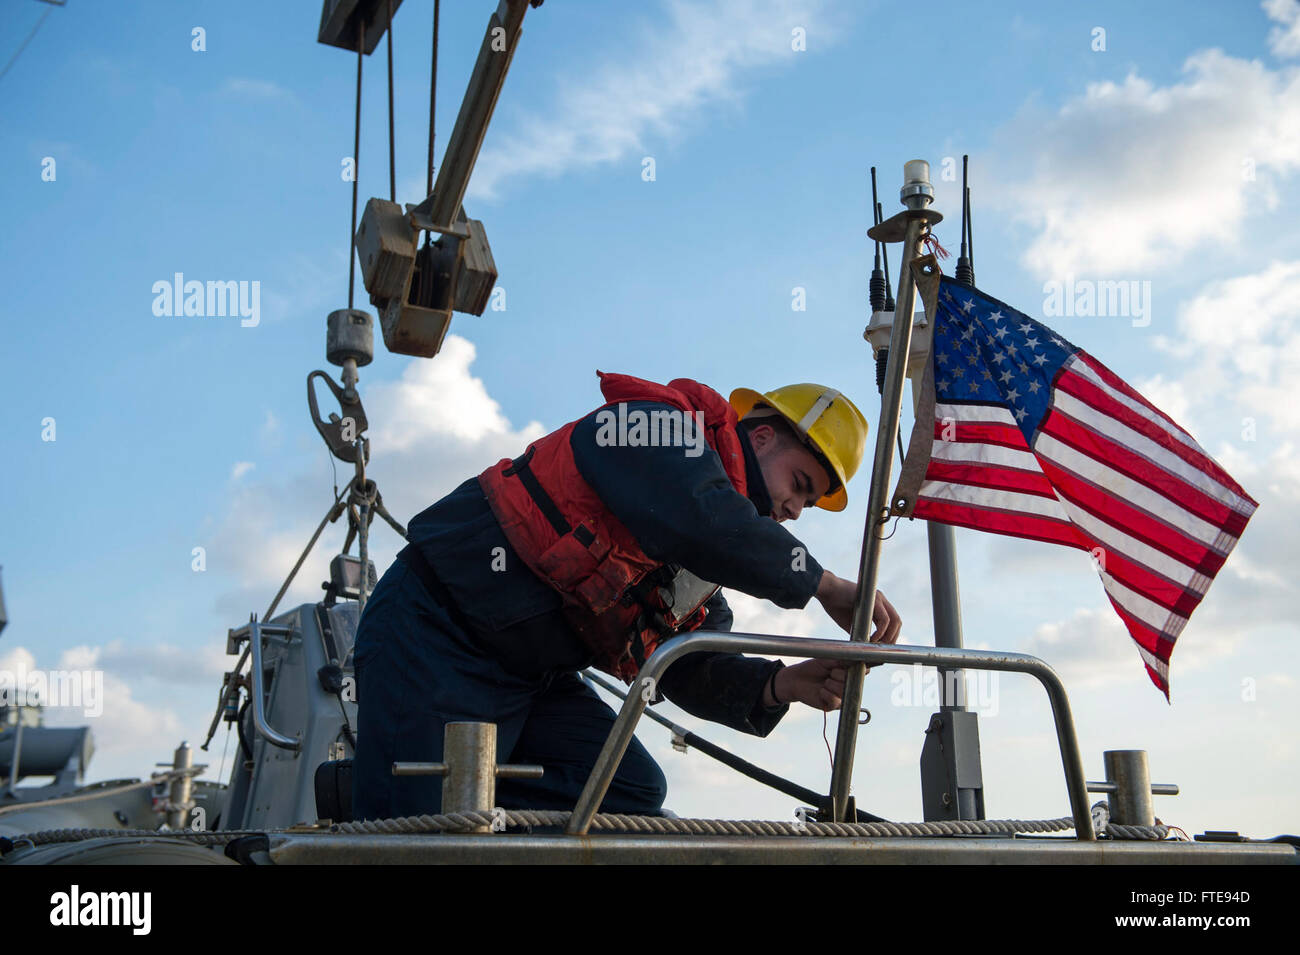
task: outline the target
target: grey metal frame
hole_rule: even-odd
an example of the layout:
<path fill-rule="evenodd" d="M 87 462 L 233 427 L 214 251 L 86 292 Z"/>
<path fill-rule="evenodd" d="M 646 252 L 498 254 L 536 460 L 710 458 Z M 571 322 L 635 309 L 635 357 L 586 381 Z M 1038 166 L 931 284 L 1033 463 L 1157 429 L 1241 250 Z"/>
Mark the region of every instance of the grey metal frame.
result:
<path fill-rule="evenodd" d="M 1059 676 L 1045 661 L 1027 654 L 957 648 L 896 645 L 757 634 L 698 631 L 671 639 L 660 646 L 641 668 L 636 682 L 627 696 L 573 811 L 566 833 L 573 835 L 586 835 L 660 677 L 679 658 L 691 652 L 749 652 L 783 656 L 831 659 L 857 664 L 919 664 L 947 668 L 961 667 L 1026 673 L 1036 678 L 1044 687 L 1051 703 L 1077 838 L 1090 841 L 1095 839 L 1081 757 L 1068 698 Z"/>
<path fill-rule="evenodd" d="M 251 647 L 252 663 L 251 677 L 254 723 L 257 733 L 273 745 L 296 752 L 301 749 L 301 740 L 278 732 L 270 724 L 265 713 L 262 634 L 279 636 L 289 639 L 293 633 L 293 627 L 259 623 L 254 615 L 247 627 Z"/>

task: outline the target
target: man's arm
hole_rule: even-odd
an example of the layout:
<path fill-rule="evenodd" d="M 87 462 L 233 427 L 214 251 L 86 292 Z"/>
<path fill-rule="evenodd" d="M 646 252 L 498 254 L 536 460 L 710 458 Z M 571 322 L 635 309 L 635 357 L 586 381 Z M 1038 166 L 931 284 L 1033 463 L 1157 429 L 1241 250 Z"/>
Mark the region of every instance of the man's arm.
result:
<path fill-rule="evenodd" d="M 693 455 L 690 447 L 602 445 L 596 441 L 597 425 L 594 412 L 576 424 L 570 439 L 575 461 L 583 477 L 613 514 L 632 532 L 647 555 L 659 560 L 677 563 L 706 580 L 768 600 L 784 608 L 803 608 L 817 591 L 824 570 L 797 538 L 770 517 L 760 516 L 750 501 L 733 488 L 716 453 L 705 445 L 701 454 Z M 645 401 L 628 403 L 628 411 L 674 410 L 669 405 Z"/>
<path fill-rule="evenodd" d="M 784 663 L 735 653 L 699 652 L 680 658 L 663 675 L 658 688 L 663 695 L 690 714 L 759 737 L 766 737 L 789 710 L 788 703 L 770 707 L 763 705 L 762 697 L 772 673 L 784 667 Z M 720 589 L 706 605 L 709 612 L 701 630 L 731 631 L 733 616 Z"/>
<path fill-rule="evenodd" d="M 694 457 L 683 447 L 600 445 L 596 440 L 595 412 L 575 424 L 571 439 L 575 462 L 584 479 L 653 559 L 678 563 L 704 579 L 766 599 L 784 608 L 803 608 L 814 594 L 839 625 L 849 628 L 856 585 L 824 570 L 795 536 L 769 517 L 759 515 L 753 504 L 732 486 L 715 451 L 707 448 Z M 769 678 L 777 674 L 778 699 L 830 710 L 839 706 L 843 674 L 838 666 L 810 659 L 787 669 L 782 662 L 733 654 L 691 654 L 675 663 L 664 676 L 663 692 L 686 711 L 754 735 L 766 736 L 788 709 L 787 702 L 770 709 L 763 704 Z M 656 411 L 673 410 L 668 404 L 629 401 L 627 410 Z M 895 642 L 897 622 L 882 639 Z"/>

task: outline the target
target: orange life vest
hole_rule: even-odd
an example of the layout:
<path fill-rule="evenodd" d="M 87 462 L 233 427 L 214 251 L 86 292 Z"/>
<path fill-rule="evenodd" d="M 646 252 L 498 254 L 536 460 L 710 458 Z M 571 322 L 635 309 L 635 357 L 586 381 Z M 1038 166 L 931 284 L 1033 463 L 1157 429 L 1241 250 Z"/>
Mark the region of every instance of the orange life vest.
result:
<path fill-rule="evenodd" d="M 533 573 L 553 587 L 563 597 L 565 617 L 594 655 L 597 668 L 630 682 L 659 643 L 676 633 L 700 627 L 707 612 L 692 605 L 687 617 L 675 615 L 671 583 L 678 568 L 646 556 L 632 533 L 612 514 L 579 472 L 569 442 L 576 420 L 533 442 L 519 459 L 505 458 L 478 475 L 483 491 L 510 544 Z M 718 392 L 692 379 L 678 378 L 663 386 L 627 375 L 598 373 L 606 407 L 632 401 L 651 401 L 669 404 L 683 413 L 683 425 L 703 420 L 705 441 L 718 455 L 733 487 L 743 496 L 746 492 L 745 462 L 734 409 Z"/>

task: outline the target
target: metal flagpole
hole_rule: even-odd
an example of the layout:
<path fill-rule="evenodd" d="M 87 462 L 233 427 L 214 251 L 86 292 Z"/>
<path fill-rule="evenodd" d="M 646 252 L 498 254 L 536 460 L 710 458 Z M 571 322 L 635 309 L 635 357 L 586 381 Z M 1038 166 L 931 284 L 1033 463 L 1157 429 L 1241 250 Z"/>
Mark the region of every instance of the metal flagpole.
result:
<path fill-rule="evenodd" d="M 903 240 L 895 315 L 906 319 L 892 322 L 888 356 L 858 579 L 858 590 L 850 634 L 852 642 L 867 642 L 872 621 L 882 541 L 878 533 L 887 518 L 891 476 L 911 334 L 916 289 L 911 272 L 911 261 L 919 254 L 921 237 L 930 226 L 942 220 L 942 215 L 928 208 L 935 197 L 926 160 L 912 160 L 904 164 L 904 183 L 899 196 L 906 209 L 868 231 L 870 236 L 883 242 Z M 848 821 L 850 787 L 865 669 L 864 663 L 849 665 L 843 696 L 831 780 L 831 801 L 835 821 Z"/>
<path fill-rule="evenodd" d="M 977 713 L 967 711 L 965 670 L 938 668 L 940 711 L 932 715 L 928 723 L 920 761 L 924 820 L 972 820 L 985 818 Z M 927 524 L 935 646 L 962 649 L 963 643 L 954 527 L 929 520 Z M 970 191 L 967 184 L 968 156 L 963 156 L 963 194 L 961 242 L 955 277 L 958 282 L 974 287 L 973 250 L 970 232 Z M 919 389 L 913 388 L 914 407 L 921 399 Z"/>

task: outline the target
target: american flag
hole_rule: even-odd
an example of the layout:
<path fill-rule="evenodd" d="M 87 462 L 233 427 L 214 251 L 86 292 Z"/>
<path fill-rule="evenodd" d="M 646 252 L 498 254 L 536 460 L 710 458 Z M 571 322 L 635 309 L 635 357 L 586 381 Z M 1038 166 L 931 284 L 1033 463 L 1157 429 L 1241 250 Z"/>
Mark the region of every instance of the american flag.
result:
<path fill-rule="evenodd" d="M 973 288 L 943 276 L 939 283 L 930 355 L 919 393 L 918 416 L 891 513 L 1079 548 L 1092 554 L 1106 593 L 1137 646 L 1151 680 L 1169 699 L 1169 661 L 1174 644 L 1258 505 L 1188 433 L 1092 356 L 1031 318 Z"/>

